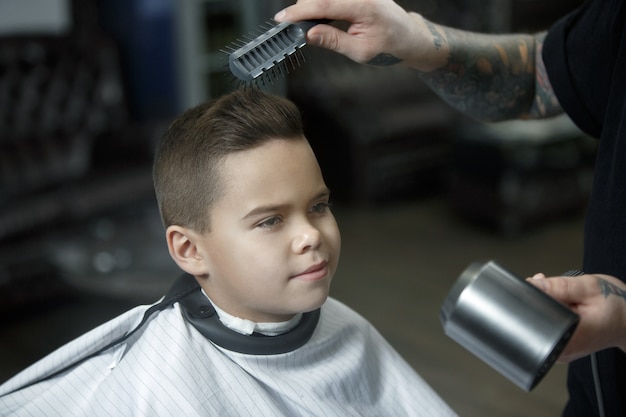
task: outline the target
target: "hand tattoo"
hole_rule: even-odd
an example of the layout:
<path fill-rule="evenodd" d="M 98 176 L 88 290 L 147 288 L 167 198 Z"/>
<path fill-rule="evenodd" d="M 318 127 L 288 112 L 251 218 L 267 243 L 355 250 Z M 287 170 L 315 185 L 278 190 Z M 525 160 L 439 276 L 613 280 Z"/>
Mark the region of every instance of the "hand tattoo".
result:
<path fill-rule="evenodd" d="M 444 41 L 443 37 L 441 33 L 433 23 L 428 21 L 425 21 L 425 23 L 432 35 L 435 48 L 438 50 L 443 46 Z"/>
<path fill-rule="evenodd" d="M 601 291 L 605 298 L 607 298 L 612 294 L 617 296 L 626 301 L 626 292 L 617 286 L 603 279 L 598 279 L 598 283 Z"/>

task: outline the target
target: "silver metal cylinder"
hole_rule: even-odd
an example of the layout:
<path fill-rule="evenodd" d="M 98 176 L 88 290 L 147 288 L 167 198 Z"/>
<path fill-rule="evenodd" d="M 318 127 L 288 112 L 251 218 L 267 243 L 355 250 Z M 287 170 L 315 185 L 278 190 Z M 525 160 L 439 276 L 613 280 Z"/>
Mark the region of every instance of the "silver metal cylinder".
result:
<path fill-rule="evenodd" d="M 578 323 L 578 315 L 520 277 L 508 271 L 491 260 L 486 263 L 472 263 L 459 277 L 441 307 L 440 316 L 445 333 L 454 340 L 524 390 L 529 391 L 535 387 L 553 365 L 572 335 Z"/>

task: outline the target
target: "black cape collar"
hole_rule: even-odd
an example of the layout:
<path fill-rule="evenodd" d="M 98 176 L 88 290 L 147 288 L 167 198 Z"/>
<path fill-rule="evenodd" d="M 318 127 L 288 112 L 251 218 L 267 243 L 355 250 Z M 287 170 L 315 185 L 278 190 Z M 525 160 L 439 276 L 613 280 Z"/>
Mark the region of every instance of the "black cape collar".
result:
<path fill-rule="evenodd" d="M 268 336 L 257 333 L 250 335 L 244 335 L 229 328 L 221 322 L 214 308 L 206 296 L 202 293 L 201 288 L 194 277 L 188 274 L 184 274 L 176 280 L 164 298 L 163 302 L 171 300 L 169 304 L 179 301 L 185 320 L 189 323 L 205 337 L 215 344 L 225 349 L 245 354 L 262 355 L 270 355 L 286 353 L 297 349 L 305 344 L 311 337 L 318 323 L 320 312 L 319 308 L 310 312 L 304 313 L 300 321 L 294 328 L 287 332 L 276 336 Z"/>

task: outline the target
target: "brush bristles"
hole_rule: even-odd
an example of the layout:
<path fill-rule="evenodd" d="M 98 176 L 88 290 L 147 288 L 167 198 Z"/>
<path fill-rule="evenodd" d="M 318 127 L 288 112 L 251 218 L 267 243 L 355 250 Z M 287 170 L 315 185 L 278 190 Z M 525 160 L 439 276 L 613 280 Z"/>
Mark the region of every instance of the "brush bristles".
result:
<path fill-rule="evenodd" d="M 288 55 L 285 59 L 262 73 L 251 82 L 258 87 L 265 87 L 273 85 L 275 81 L 281 78 L 285 78 L 291 72 L 306 62 L 306 58 L 302 48 L 297 48 L 292 54 Z"/>
<path fill-rule="evenodd" d="M 265 70 L 255 78 L 248 80 L 243 80 L 230 73 L 231 77 L 231 83 L 236 83 L 236 87 L 246 87 L 269 88 L 280 78 L 284 78 L 293 71 L 305 64 L 310 54 L 305 45 L 304 47 L 298 48 L 279 63 L 275 63 L 272 67 Z M 225 47 L 229 49 L 222 49 L 219 51 L 228 56 L 236 49 L 231 47 Z M 224 67 L 230 66 L 225 62 Z"/>

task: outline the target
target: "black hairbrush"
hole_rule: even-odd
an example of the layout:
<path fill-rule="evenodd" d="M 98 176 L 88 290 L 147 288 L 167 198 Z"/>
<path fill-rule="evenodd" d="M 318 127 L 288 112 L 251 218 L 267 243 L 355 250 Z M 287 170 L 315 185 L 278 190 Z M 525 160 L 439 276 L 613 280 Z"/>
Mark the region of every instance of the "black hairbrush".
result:
<path fill-rule="evenodd" d="M 310 20 L 295 23 L 284 22 L 274 26 L 248 42 L 235 44 L 235 48 L 225 52 L 229 54 L 229 68 L 234 77 L 244 83 L 261 83 L 270 82 L 279 76 L 284 76 L 290 69 L 294 69 L 306 61 L 302 49 L 306 44 L 306 34 L 309 29 L 317 24 L 331 22 L 327 20 Z"/>

